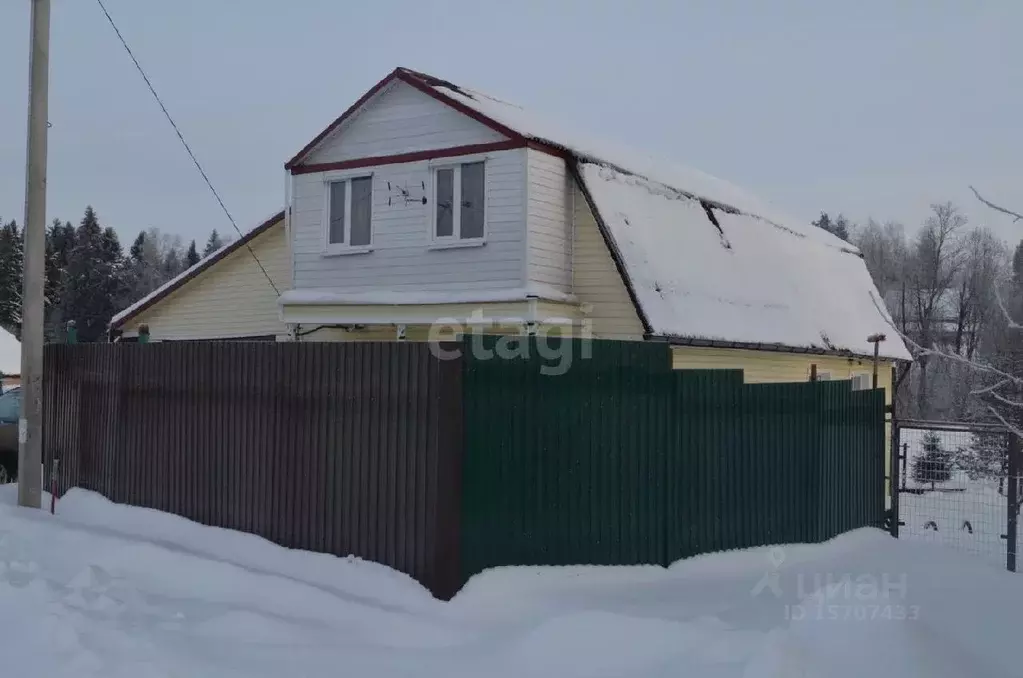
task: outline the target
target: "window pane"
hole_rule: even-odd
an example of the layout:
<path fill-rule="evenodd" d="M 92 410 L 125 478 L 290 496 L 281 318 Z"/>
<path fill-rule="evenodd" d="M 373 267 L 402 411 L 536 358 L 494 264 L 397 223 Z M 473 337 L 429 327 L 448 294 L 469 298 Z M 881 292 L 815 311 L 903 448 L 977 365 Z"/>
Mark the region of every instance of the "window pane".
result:
<path fill-rule="evenodd" d="M 461 166 L 461 197 L 460 234 L 461 238 L 482 238 L 484 230 L 484 201 L 485 189 L 484 162 L 465 164 Z"/>
<path fill-rule="evenodd" d="M 344 243 L 344 231 L 345 197 L 346 182 L 334 182 L 330 184 L 330 194 L 328 242 L 332 244 L 339 244 Z"/>
<path fill-rule="evenodd" d="M 350 244 L 354 246 L 369 245 L 371 240 L 372 198 L 372 177 L 363 177 L 351 180 L 351 223 Z"/>
<path fill-rule="evenodd" d="M 444 237 L 453 235 L 454 169 L 441 169 L 436 172 L 436 237 Z"/>

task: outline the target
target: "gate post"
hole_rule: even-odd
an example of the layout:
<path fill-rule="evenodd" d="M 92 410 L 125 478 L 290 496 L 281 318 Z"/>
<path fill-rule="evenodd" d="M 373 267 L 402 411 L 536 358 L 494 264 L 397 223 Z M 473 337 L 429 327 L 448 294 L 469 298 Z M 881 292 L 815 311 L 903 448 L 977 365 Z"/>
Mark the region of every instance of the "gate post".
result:
<path fill-rule="evenodd" d="M 1020 473 L 1020 439 L 1013 431 L 1007 432 L 1008 439 L 1007 452 L 1008 456 L 1007 465 L 1008 480 L 1007 485 L 1007 547 L 1006 566 L 1008 571 L 1012 572 L 1016 571 L 1018 507 L 1019 503 L 1018 490 L 1018 481 Z"/>
<path fill-rule="evenodd" d="M 890 500 L 889 532 L 893 538 L 899 538 L 900 511 L 899 504 L 899 483 L 900 473 L 899 469 L 901 436 L 899 425 L 894 415 L 894 406 L 891 421 L 891 437 L 889 453 L 889 477 L 888 481 Z"/>

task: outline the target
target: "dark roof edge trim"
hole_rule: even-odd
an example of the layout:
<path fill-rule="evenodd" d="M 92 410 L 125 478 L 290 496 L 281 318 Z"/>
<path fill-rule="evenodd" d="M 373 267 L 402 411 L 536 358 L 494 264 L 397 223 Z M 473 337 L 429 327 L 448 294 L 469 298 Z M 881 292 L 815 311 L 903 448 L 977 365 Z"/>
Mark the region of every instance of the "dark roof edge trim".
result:
<path fill-rule="evenodd" d="M 639 300 L 632 280 L 629 274 L 620 251 L 601 214 L 579 170 L 578 161 L 574 158 L 566 160 L 571 175 L 574 181 L 579 188 L 593 216 L 603 240 L 608 249 L 612 260 L 625 286 L 630 299 L 643 326 L 645 336 L 652 334 L 652 329 L 648 318 Z"/>
<path fill-rule="evenodd" d="M 162 300 L 229 255 L 235 252 L 277 224 L 284 221 L 284 211 L 282 210 L 257 226 L 238 239 L 202 260 L 190 269 L 172 284 L 163 289 L 146 302 L 118 321 L 109 325 L 109 329 L 117 329 L 123 326 L 130 320 Z"/>
<path fill-rule="evenodd" d="M 649 339 L 665 341 L 673 345 L 699 347 L 751 350 L 757 351 L 815 355 L 873 361 L 873 355 L 860 354 L 851 351 L 819 348 L 813 347 L 796 347 L 775 343 L 764 343 L 708 339 L 675 335 L 650 335 Z M 881 355 L 878 360 L 886 362 L 908 363 L 913 361 Z"/>

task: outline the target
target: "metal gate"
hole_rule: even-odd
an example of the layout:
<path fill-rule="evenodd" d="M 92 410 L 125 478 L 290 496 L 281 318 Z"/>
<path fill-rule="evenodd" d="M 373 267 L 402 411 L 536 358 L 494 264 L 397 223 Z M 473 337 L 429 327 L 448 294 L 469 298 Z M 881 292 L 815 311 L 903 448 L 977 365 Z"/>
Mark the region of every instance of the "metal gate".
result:
<path fill-rule="evenodd" d="M 893 493 L 892 515 L 899 517 L 889 525 L 893 536 L 936 543 L 966 551 L 1015 571 L 1020 507 L 1020 440 L 1002 426 L 972 423 L 898 420 L 893 433 L 893 449 L 891 473 L 897 491 Z"/>

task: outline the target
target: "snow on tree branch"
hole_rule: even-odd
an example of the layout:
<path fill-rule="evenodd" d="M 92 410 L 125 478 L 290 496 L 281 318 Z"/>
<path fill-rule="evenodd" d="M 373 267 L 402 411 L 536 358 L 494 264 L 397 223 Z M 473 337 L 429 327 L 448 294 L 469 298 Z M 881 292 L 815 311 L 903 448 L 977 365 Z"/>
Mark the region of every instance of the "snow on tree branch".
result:
<path fill-rule="evenodd" d="M 1003 396 L 996 392 L 991 392 L 989 396 L 1000 402 L 1011 407 L 1019 408 L 1023 408 L 1023 402 L 1014 401 L 1007 398 Z"/>
<path fill-rule="evenodd" d="M 887 323 L 906 344 L 915 357 L 933 356 L 942 358 L 968 366 L 975 370 L 1003 378 L 998 387 L 1012 384 L 1023 387 L 1023 379 L 985 363 L 933 347 L 927 348 L 919 344 L 897 328 L 887 312 L 879 302 L 875 295 L 871 293 L 871 299 L 877 310 L 885 319 Z M 990 387 L 992 391 L 996 387 Z"/>
<path fill-rule="evenodd" d="M 1014 218 L 1014 223 L 1023 220 L 1023 215 L 996 204 L 983 197 L 971 184 L 969 187 L 979 201 L 994 210 Z"/>
<path fill-rule="evenodd" d="M 1023 330 L 1023 326 L 1014 320 L 1008 309 L 1008 308 L 1001 293 L 996 286 L 994 289 L 994 297 L 999 308 L 1007 325 L 1010 330 Z"/>
<path fill-rule="evenodd" d="M 970 391 L 970 395 L 976 396 L 980 396 L 991 393 L 1012 383 L 1012 381 L 1008 379 L 1003 379 L 989 386 Z"/>
<path fill-rule="evenodd" d="M 989 405 L 988 407 L 989 411 L 993 414 L 1006 429 L 1018 437 L 1023 438 L 1023 430 L 1009 422 L 997 409 Z"/>

